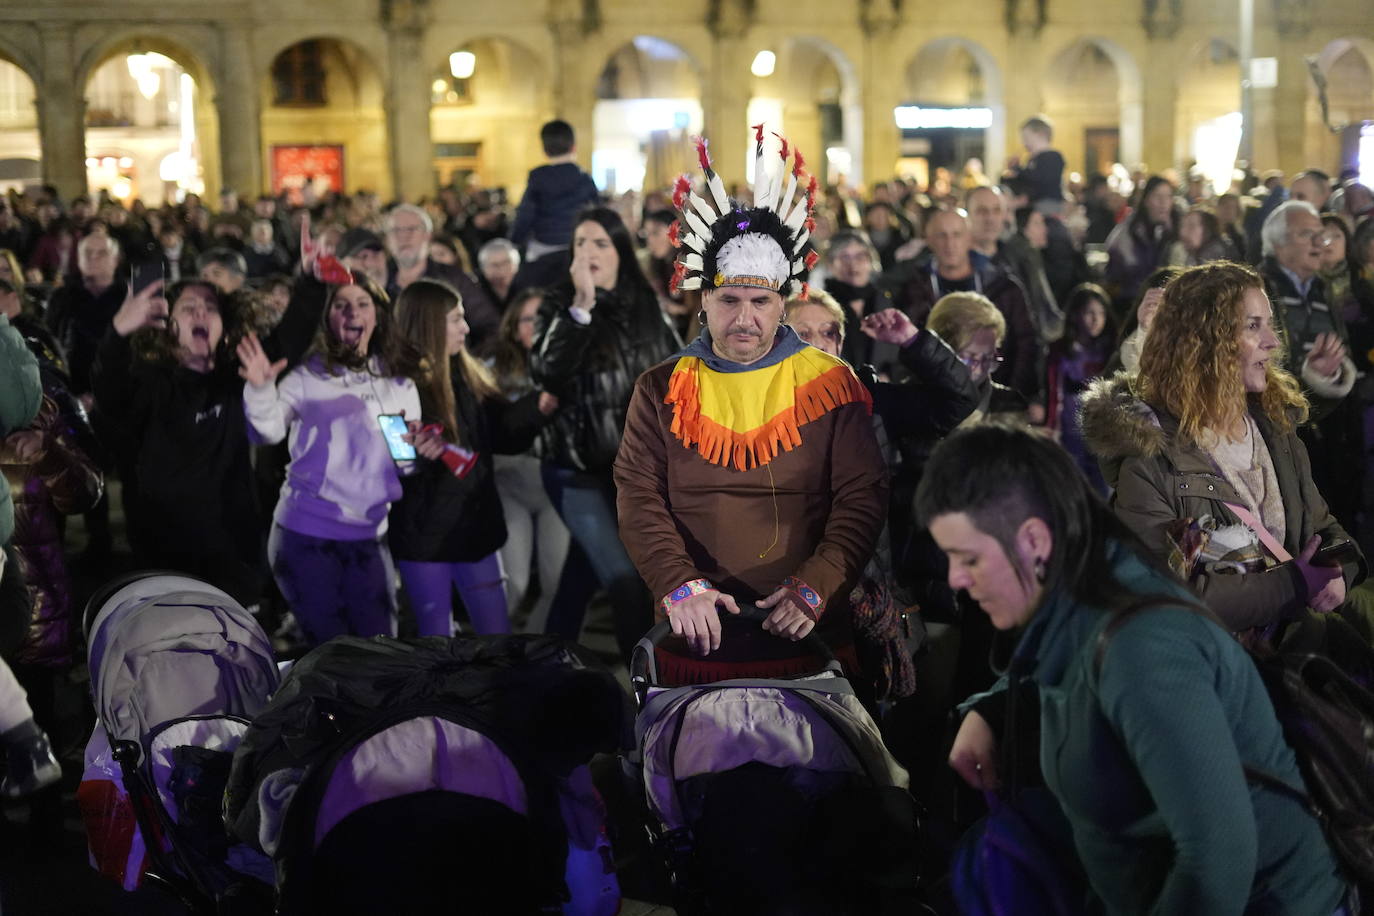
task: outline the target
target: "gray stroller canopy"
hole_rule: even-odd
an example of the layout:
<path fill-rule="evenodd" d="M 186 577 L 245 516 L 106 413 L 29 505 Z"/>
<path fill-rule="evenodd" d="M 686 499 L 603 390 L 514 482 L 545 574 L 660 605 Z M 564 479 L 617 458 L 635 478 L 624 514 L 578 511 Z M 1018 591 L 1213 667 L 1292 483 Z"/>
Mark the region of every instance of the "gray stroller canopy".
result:
<path fill-rule="evenodd" d="M 87 619 L 92 692 L 97 713 L 112 742 L 123 740 L 142 742 L 152 729 L 172 720 L 201 715 L 255 717 L 278 685 L 278 674 L 270 642 L 251 615 L 223 591 L 194 578 L 159 573 L 138 579 L 114 591 Z"/>

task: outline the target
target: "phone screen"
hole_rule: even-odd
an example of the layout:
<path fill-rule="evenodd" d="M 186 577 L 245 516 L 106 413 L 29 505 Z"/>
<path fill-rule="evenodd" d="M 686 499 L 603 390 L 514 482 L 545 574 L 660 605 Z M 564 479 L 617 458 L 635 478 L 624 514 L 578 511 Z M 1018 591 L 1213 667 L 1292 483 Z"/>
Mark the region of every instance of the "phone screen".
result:
<path fill-rule="evenodd" d="M 404 416 L 400 415 L 382 414 L 377 417 L 379 425 L 386 440 L 391 457 L 396 461 L 403 461 L 414 460 L 418 457 L 414 445 L 404 442 L 402 437 L 409 432 Z"/>
<path fill-rule="evenodd" d="M 155 282 L 163 279 L 163 263 L 159 260 L 148 260 L 133 265 L 130 272 L 130 287 L 132 292 L 136 294 Z"/>

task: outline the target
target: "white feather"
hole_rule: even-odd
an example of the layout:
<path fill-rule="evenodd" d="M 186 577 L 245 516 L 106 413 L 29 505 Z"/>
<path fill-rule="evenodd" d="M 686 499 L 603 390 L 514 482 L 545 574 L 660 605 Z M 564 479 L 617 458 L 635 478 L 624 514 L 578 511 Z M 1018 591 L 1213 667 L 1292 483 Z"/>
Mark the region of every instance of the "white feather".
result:
<path fill-rule="evenodd" d="M 796 187 L 796 175 L 789 173 L 786 185 L 775 209 L 782 217 L 785 211 L 790 211 L 793 203 L 793 197 Z"/>
<path fill-rule="evenodd" d="M 760 233 L 747 233 L 731 239 L 722 246 L 716 257 L 716 272 L 728 278 L 739 277 L 763 277 L 778 288 L 789 279 L 791 272 L 789 263 L 779 243 L 773 237 Z"/>
<path fill-rule="evenodd" d="M 695 212 L 689 210 L 682 212 L 692 232 L 704 239 L 709 239 L 712 233 L 707 223 L 702 220 Z"/>
<path fill-rule="evenodd" d="M 711 193 L 712 198 L 717 208 L 722 215 L 728 213 L 730 209 L 728 198 L 724 189 L 723 183 L 718 174 L 713 173 L 708 182 L 708 187 Z M 708 232 L 703 234 L 709 238 L 710 233 Z"/>
<path fill-rule="evenodd" d="M 705 200 L 695 193 L 691 193 L 688 198 L 689 202 L 696 211 L 708 224 L 715 221 L 720 215 L 712 210 Z"/>

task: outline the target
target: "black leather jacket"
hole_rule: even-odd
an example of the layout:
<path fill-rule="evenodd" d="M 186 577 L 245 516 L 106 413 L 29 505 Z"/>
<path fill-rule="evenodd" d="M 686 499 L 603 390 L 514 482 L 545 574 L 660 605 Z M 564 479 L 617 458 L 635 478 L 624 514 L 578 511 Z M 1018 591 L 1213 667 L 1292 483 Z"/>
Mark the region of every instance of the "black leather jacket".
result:
<path fill-rule="evenodd" d="M 681 345 L 648 286 L 637 294 L 626 295 L 599 289 L 589 325 L 581 325 L 568 314 L 574 291 L 569 283 L 550 290 L 537 313 L 535 342 L 531 354 L 531 378 L 538 387 L 559 397 L 560 407 L 547 431 L 546 459 L 561 467 L 592 473 L 609 472 L 618 450 L 629 402 L 638 376 L 675 353 Z"/>

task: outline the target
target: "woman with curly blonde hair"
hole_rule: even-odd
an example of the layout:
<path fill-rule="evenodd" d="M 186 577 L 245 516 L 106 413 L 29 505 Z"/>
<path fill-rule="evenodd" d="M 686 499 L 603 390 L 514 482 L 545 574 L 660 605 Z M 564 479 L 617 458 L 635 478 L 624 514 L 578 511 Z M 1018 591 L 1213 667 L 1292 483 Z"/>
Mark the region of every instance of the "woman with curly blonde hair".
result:
<path fill-rule="evenodd" d="M 1307 454 L 1294 429 L 1307 418 L 1308 402 L 1298 381 L 1281 364 L 1285 349 L 1275 331 L 1271 307 L 1258 274 L 1246 266 L 1220 262 L 1186 270 L 1169 283 L 1142 353 L 1137 377 L 1121 374 L 1095 384 L 1083 401 L 1082 422 L 1085 437 L 1102 465 L 1117 515 L 1190 580 L 1200 595 L 1232 630 L 1241 630 L 1300 615 L 1307 607 L 1327 613 L 1344 603 L 1347 590 L 1364 576 L 1365 561 L 1353 544 L 1340 566 L 1317 557 L 1319 547 L 1349 540 L 1313 482 Z M 1338 374 L 1345 354 L 1338 342 L 1315 349 L 1306 359 L 1303 376 L 1316 395 L 1322 394 L 1320 381 Z"/>

